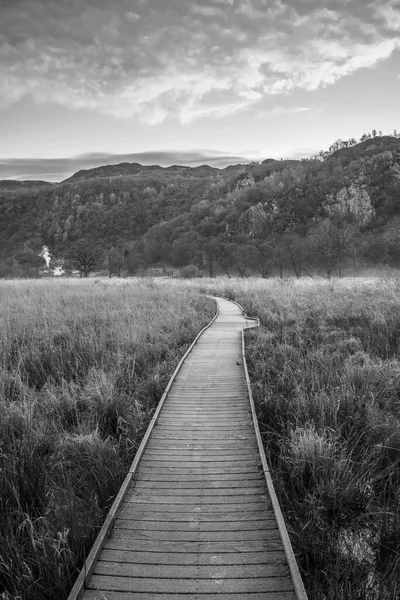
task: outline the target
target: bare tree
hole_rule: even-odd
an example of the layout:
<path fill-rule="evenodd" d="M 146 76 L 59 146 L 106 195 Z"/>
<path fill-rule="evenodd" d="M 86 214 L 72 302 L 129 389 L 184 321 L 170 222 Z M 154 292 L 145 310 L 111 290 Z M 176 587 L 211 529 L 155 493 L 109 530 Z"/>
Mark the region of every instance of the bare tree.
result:
<path fill-rule="evenodd" d="M 80 240 L 73 245 L 68 256 L 68 259 L 72 267 L 77 269 L 80 273 L 80 277 L 88 277 L 89 273 L 93 271 L 96 267 L 100 265 L 103 256 L 103 252 L 100 246 L 88 240 Z"/>
<path fill-rule="evenodd" d="M 323 219 L 311 232 L 311 246 L 316 255 L 319 257 L 326 271 L 328 280 L 331 278 L 338 265 L 338 258 L 340 251 L 340 247 L 338 229 L 329 219 Z"/>

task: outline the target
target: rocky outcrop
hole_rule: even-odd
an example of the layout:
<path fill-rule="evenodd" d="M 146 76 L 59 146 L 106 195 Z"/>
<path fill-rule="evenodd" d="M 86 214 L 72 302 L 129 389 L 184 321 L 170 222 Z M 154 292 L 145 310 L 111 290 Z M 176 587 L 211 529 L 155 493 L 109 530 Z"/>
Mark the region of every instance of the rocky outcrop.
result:
<path fill-rule="evenodd" d="M 265 226 L 269 220 L 269 218 L 266 213 L 262 204 L 263 203 L 258 203 L 258 204 L 249 208 L 246 212 L 242 214 L 238 220 L 237 225 L 237 230 L 242 233 L 249 237 L 253 237 L 262 232 L 265 228 Z"/>
<path fill-rule="evenodd" d="M 329 216 L 354 217 L 359 225 L 363 226 L 370 222 L 375 215 L 375 210 L 371 202 L 371 199 L 365 187 L 353 183 L 348 187 L 344 187 L 335 194 L 331 194 L 327 196 L 327 203 L 325 209 Z"/>

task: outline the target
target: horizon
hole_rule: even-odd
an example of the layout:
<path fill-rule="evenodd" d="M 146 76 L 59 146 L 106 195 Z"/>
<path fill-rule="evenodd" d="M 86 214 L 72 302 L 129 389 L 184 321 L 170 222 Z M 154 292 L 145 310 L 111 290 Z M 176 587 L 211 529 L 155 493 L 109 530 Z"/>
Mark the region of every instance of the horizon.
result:
<path fill-rule="evenodd" d="M 45 164 L 55 166 L 75 164 L 76 170 L 71 171 L 61 179 L 41 179 L 40 175 L 44 173 L 36 173 L 6 178 L 0 177 L 0 181 L 13 181 L 20 182 L 39 181 L 45 183 L 59 184 L 81 171 L 87 172 L 93 169 L 114 165 L 131 164 L 137 164 L 145 166 L 164 168 L 185 166 L 191 168 L 205 166 L 221 170 L 231 166 L 254 164 L 260 164 L 265 160 L 285 161 L 320 158 L 317 153 L 312 155 L 297 157 L 272 157 L 249 160 L 243 157 L 229 157 L 225 154 L 220 156 L 215 153 L 210 158 L 202 157 L 209 162 L 202 162 L 198 152 L 181 152 L 176 154 L 172 153 L 149 152 L 130 155 L 101 155 L 94 153 L 73 157 L 30 160 L 32 159 L 11 159 L 4 161 L 0 157 L 0 176 L 2 165 L 7 164 L 12 168 L 14 160 L 17 166 L 29 164 L 35 166 Z M 377 132 L 373 135 L 368 131 L 368 139 L 373 139 L 381 137 L 391 137 L 395 139 L 400 137 L 400 133 L 395 130 L 391 133 Z M 172 162 L 172 158 L 186 157 L 186 161 L 180 162 Z M 150 162 L 155 155 L 161 159 L 158 163 Z M 355 144 L 353 138 L 353 145 L 359 144 L 363 140 L 355 140 Z M 88 163 L 87 168 L 81 167 L 84 162 Z M 107 157 L 110 162 L 103 162 Z M 337 142 L 349 140 L 335 140 Z M 141 158 L 143 162 L 137 162 Z M 135 160 L 126 160 L 130 158 Z"/>
<path fill-rule="evenodd" d="M 310 0 L 305 7 L 294 0 L 200 0 L 188 4 L 182 0 L 116 0 L 111 10 L 104 0 L 61 0 L 56 4 L 48 0 L 13 0 L 2 7 L 0 30 L 0 179 L 61 181 L 79 170 L 119 162 L 137 162 L 145 164 L 197 166 L 204 164 L 219 168 L 238 163 L 259 162 L 267 158 L 299 159 L 312 156 L 339 139 L 359 138 L 374 128 L 387 133 L 399 128 L 397 108 L 400 102 L 400 7 L 397 1 L 355 0 L 351 3 Z"/>

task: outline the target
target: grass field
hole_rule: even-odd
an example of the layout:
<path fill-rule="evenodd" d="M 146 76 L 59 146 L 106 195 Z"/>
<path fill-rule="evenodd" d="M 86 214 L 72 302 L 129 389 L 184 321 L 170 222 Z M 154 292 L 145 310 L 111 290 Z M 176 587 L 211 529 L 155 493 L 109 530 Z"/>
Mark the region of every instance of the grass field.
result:
<path fill-rule="evenodd" d="M 284 281 L 275 280 L 202 281 L 197 283 L 203 290 L 234 299 L 243 305 L 247 314 L 260 317 L 261 328 L 246 333 L 246 355 L 262 434 L 275 485 L 306 586 L 310 600 L 394 600 L 400 598 L 400 285 L 398 280 Z"/>
<path fill-rule="evenodd" d="M 154 410 L 179 359 L 195 336 L 215 313 L 214 303 L 186 286 L 165 287 L 145 280 L 92 280 L 0 281 L 0 600 L 61 600 L 65 599 L 132 460 Z"/>
<path fill-rule="evenodd" d="M 1 282 L 0 395 L 0 599 L 64 599 L 110 505 L 176 363 L 198 331 L 215 314 L 212 301 L 198 295 L 201 290 L 237 300 L 249 315 L 260 317 L 261 328 L 246 332 L 246 353 L 260 425 L 275 484 L 310 600 L 396 600 L 400 595 L 400 284 L 394 279 L 323 281 L 205 279 L 183 282 L 173 280 L 93 280 Z"/>

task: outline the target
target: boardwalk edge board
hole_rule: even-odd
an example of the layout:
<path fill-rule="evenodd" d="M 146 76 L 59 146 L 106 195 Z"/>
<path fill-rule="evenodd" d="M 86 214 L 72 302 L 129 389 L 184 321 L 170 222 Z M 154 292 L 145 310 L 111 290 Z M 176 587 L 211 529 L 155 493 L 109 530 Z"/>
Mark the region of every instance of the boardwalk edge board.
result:
<path fill-rule="evenodd" d="M 68 600 L 78 600 L 86 588 L 86 584 L 93 571 L 98 558 L 115 522 L 117 513 L 125 497 L 127 491 L 132 481 L 153 429 L 156 423 L 169 391 L 185 360 L 192 350 L 203 333 L 212 325 L 219 315 L 219 307 L 217 302 L 215 314 L 208 324 L 199 332 L 185 353 L 180 360 L 173 374 L 170 379 L 144 436 L 129 470 L 108 514 L 87 558 L 68 597 Z"/>
<path fill-rule="evenodd" d="M 262 440 L 255 408 L 245 354 L 244 335 L 244 330 L 242 330 L 242 350 L 243 364 L 251 409 L 258 447 L 260 457 L 268 491 L 278 527 L 279 532 L 293 584 L 296 597 L 297 600 L 308 600 L 307 596 L 287 530 L 284 519 L 274 487 L 267 461 Z M 243 310 L 237 302 L 236 304 Z"/>

